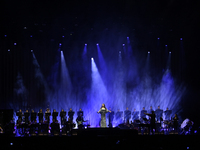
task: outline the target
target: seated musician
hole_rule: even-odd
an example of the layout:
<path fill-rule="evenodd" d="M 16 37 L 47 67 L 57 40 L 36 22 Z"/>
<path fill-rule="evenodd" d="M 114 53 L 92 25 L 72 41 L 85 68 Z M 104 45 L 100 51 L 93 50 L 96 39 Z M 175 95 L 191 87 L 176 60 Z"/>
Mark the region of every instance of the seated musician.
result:
<path fill-rule="evenodd" d="M 83 129 L 84 126 L 83 125 L 84 120 L 81 112 L 78 117 L 77 116 L 76 121 L 78 125 L 78 129 Z"/>

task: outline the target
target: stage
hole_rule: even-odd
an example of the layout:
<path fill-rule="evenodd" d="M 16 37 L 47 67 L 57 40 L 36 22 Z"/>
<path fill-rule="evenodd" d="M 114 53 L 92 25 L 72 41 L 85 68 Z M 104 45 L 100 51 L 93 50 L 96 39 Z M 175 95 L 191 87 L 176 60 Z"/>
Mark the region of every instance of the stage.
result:
<path fill-rule="evenodd" d="M 13 135 L 0 134 L 0 139 L 1 147 L 7 149 L 14 148 L 12 149 L 19 148 L 31 149 L 40 148 L 66 148 L 64 149 L 71 148 L 81 148 L 98 149 L 102 147 L 107 149 L 114 148 L 122 148 L 145 149 L 197 149 L 198 147 L 199 135 L 180 135 L 173 133 L 167 135 L 160 133 L 155 133 L 155 135 L 142 134 L 138 134 L 137 130 L 126 129 L 104 128 L 90 128 L 82 130 L 74 129 L 71 135 L 64 134 L 50 135 L 52 134 L 29 135 L 22 137 L 16 137 Z"/>

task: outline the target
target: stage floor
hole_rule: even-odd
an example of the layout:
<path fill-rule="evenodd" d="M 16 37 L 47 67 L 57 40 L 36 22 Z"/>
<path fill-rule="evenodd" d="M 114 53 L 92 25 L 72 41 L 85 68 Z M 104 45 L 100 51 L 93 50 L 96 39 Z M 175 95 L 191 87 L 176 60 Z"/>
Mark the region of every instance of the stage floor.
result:
<path fill-rule="evenodd" d="M 66 149 L 70 148 L 81 149 L 85 148 L 90 149 L 125 149 L 123 148 L 132 149 L 178 149 L 176 150 L 183 149 L 200 149 L 199 142 L 200 140 L 199 135 L 183 135 L 171 134 L 167 135 L 161 134 L 149 135 L 145 135 L 137 134 L 137 130 L 117 129 L 113 129 L 105 128 L 107 129 L 95 128 L 86 129 L 81 131 L 77 129 L 73 130 L 72 135 L 58 135 L 52 136 L 48 134 L 47 135 L 41 134 L 42 135 L 29 136 L 19 137 L 9 136 L 4 134 L 0 134 L 0 141 L 1 149 L 11 149 L 22 148 L 26 149 L 47 148 Z"/>

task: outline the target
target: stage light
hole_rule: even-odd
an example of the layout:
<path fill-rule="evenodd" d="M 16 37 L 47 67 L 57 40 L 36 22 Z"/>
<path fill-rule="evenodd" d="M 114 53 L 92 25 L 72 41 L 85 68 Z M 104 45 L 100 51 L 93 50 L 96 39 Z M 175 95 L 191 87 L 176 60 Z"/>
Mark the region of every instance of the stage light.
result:
<path fill-rule="evenodd" d="M 122 45 L 125 46 L 125 44 Z"/>
<path fill-rule="evenodd" d="M 165 45 L 166 47 L 168 46 L 166 45 Z"/>
<path fill-rule="evenodd" d="M 27 29 L 27 27 L 24 27 L 24 29 Z"/>
<path fill-rule="evenodd" d="M 121 51 L 118 52 L 121 54 Z"/>
<path fill-rule="evenodd" d="M 13 143 L 10 143 L 10 145 L 13 145 Z"/>
<path fill-rule="evenodd" d="M 159 40 L 161 38 L 156 38 Z"/>
<path fill-rule="evenodd" d="M 62 36 L 63 38 L 65 37 L 63 36 Z"/>
<path fill-rule="evenodd" d="M 98 43 L 95 45 L 100 45 Z"/>
<path fill-rule="evenodd" d="M 10 49 L 7 50 L 10 51 Z"/>
<path fill-rule="evenodd" d="M 126 38 L 129 39 L 129 37 Z"/>
<path fill-rule="evenodd" d="M 182 38 L 179 39 L 182 40 Z"/>
<path fill-rule="evenodd" d="M 93 58 L 90 59 L 93 60 Z"/>
<path fill-rule="evenodd" d="M 148 51 L 148 54 L 150 54 L 150 51 Z"/>
<path fill-rule="evenodd" d="M 59 43 L 59 47 L 60 46 L 63 44 Z"/>
<path fill-rule="evenodd" d="M 168 53 L 171 54 L 171 52 Z"/>
<path fill-rule="evenodd" d="M 86 43 L 85 45 L 87 45 Z"/>
<path fill-rule="evenodd" d="M 14 43 L 14 45 L 17 45 L 17 43 Z"/>
<path fill-rule="evenodd" d="M 33 52 L 33 50 L 30 51 Z"/>
<path fill-rule="evenodd" d="M 29 36 L 32 38 L 32 35 Z"/>
<path fill-rule="evenodd" d="M 6 37 L 7 37 L 7 35 L 3 35 Z"/>

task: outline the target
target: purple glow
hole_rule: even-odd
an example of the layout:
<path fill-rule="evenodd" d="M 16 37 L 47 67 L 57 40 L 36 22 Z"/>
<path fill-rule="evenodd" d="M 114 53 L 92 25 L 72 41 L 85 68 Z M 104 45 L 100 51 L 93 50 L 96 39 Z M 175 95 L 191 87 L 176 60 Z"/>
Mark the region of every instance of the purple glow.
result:
<path fill-rule="evenodd" d="M 59 47 L 60 46 L 63 44 L 59 43 Z"/>
<path fill-rule="evenodd" d="M 168 53 L 171 54 L 171 52 Z"/>
<path fill-rule="evenodd" d="M 159 40 L 161 38 L 156 38 Z"/>
<path fill-rule="evenodd" d="M 32 35 L 29 36 L 32 38 Z"/>
<path fill-rule="evenodd" d="M 122 45 L 125 46 L 125 44 Z"/>
<path fill-rule="evenodd" d="M 148 51 L 148 54 L 150 54 L 150 51 Z"/>
<path fill-rule="evenodd" d="M 118 52 L 121 54 L 121 51 Z"/>
<path fill-rule="evenodd" d="M 182 38 L 179 39 L 182 40 Z"/>
<path fill-rule="evenodd" d="M 129 37 L 126 38 L 129 39 Z"/>
<path fill-rule="evenodd" d="M 14 45 L 17 45 L 17 43 L 14 43 Z"/>
<path fill-rule="evenodd" d="M 7 35 L 3 35 L 6 37 L 7 37 Z"/>
<path fill-rule="evenodd" d="M 30 51 L 33 52 L 33 50 Z"/>
<path fill-rule="evenodd" d="M 87 45 L 86 43 L 85 45 Z"/>
<path fill-rule="evenodd" d="M 98 43 L 95 45 L 100 45 Z"/>
<path fill-rule="evenodd" d="M 164 46 L 167 47 L 167 45 Z"/>
<path fill-rule="evenodd" d="M 62 36 L 63 38 L 65 37 L 63 36 Z"/>

